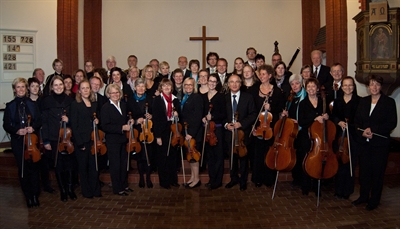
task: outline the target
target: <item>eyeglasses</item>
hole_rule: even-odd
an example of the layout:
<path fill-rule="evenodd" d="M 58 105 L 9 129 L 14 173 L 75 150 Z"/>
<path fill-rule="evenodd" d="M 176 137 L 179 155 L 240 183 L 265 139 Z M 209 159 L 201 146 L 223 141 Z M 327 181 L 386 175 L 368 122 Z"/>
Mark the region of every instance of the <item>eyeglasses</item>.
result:
<path fill-rule="evenodd" d="M 195 85 L 191 84 L 184 84 L 185 88 L 187 86 L 193 87 Z"/>

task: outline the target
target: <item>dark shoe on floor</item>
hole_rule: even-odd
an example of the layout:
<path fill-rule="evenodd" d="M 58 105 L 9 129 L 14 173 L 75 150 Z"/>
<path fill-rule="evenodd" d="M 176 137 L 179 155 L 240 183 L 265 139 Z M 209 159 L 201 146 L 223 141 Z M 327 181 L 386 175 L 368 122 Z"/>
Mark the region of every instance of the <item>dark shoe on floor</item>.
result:
<path fill-rule="evenodd" d="M 30 208 L 34 207 L 33 206 L 33 202 L 32 199 L 28 198 L 26 198 L 27 207 Z"/>
<path fill-rule="evenodd" d="M 145 183 L 144 180 L 140 180 L 139 183 L 139 188 L 144 188 L 145 187 Z"/>
<path fill-rule="evenodd" d="M 209 182 L 205 184 L 205 188 L 206 186 L 207 188 L 211 186 L 210 182 Z"/>
<path fill-rule="evenodd" d="M 217 189 L 223 185 L 221 184 L 217 185 L 211 185 L 208 187 L 210 190 L 214 190 Z"/>
<path fill-rule="evenodd" d="M 126 192 L 122 191 L 123 192 L 119 192 L 118 195 L 121 196 L 128 196 L 128 194 Z"/>
<path fill-rule="evenodd" d="M 151 180 L 148 180 L 147 183 L 147 188 L 153 188 L 153 184 Z"/>
<path fill-rule="evenodd" d="M 134 190 L 128 187 L 126 189 L 125 187 L 125 192 L 134 192 Z"/>
<path fill-rule="evenodd" d="M 247 188 L 247 184 L 243 184 L 245 185 L 240 185 L 240 191 L 245 191 Z"/>
<path fill-rule="evenodd" d="M 360 198 L 358 198 L 358 199 L 352 202 L 352 205 L 356 206 L 364 203 L 368 203 L 368 201 L 366 200 L 364 200 Z"/>
<path fill-rule="evenodd" d="M 309 192 L 308 190 L 302 190 L 302 195 L 308 196 Z"/>
<path fill-rule="evenodd" d="M 367 211 L 371 211 L 377 208 L 377 206 L 376 205 L 372 205 L 368 204 L 365 208 Z"/>
<path fill-rule="evenodd" d="M 230 183 L 226 184 L 225 188 L 229 189 L 238 184 L 237 182 L 231 182 L 233 181 L 229 182 Z"/>
<path fill-rule="evenodd" d="M 69 196 L 71 200 L 76 200 L 77 198 L 77 197 L 73 189 L 72 185 L 68 185 L 68 196 Z"/>
<path fill-rule="evenodd" d="M 188 185 L 187 188 L 192 189 L 199 187 L 201 185 L 201 181 L 200 180 L 193 186 Z"/>
<path fill-rule="evenodd" d="M 254 185 L 258 188 L 262 186 L 262 183 L 257 183 Z"/>
<path fill-rule="evenodd" d="M 99 195 L 94 195 L 94 197 L 103 197 L 102 194 L 97 194 Z"/>
<path fill-rule="evenodd" d="M 171 186 L 175 187 L 179 187 L 181 186 L 177 183 L 173 183 L 169 185 L 171 185 Z"/>
<path fill-rule="evenodd" d="M 165 189 L 170 189 L 170 186 L 168 185 L 161 185 L 159 186 Z"/>
<path fill-rule="evenodd" d="M 40 205 L 40 203 L 37 196 L 35 194 L 32 199 L 32 202 L 33 206 L 39 207 Z"/>
<path fill-rule="evenodd" d="M 61 190 L 60 193 L 60 198 L 62 202 L 66 202 L 67 200 L 67 192 L 65 190 Z"/>
<path fill-rule="evenodd" d="M 44 192 L 53 193 L 55 192 L 55 190 L 49 186 L 45 186 L 44 188 L 43 186 L 43 190 Z"/>

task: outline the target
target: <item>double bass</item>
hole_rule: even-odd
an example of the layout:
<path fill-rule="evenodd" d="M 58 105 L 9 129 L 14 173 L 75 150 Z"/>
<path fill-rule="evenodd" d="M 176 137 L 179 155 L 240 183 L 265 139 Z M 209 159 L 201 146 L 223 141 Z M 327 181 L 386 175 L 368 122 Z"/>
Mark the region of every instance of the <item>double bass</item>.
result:
<path fill-rule="evenodd" d="M 296 152 L 293 146 L 294 141 L 297 136 L 298 132 L 298 123 L 294 121 L 286 116 L 285 116 L 277 121 L 274 127 L 274 135 L 275 137 L 273 145 L 270 147 L 265 160 L 266 164 L 270 169 L 280 171 L 288 171 L 292 170 L 296 163 Z M 292 90 L 285 107 L 285 111 L 288 109 L 288 105 L 293 99 L 294 95 Z"/>
<path fill-rule="evenodd" d="M 320 188 L 320 179 L 328 179 L 332 177 L 337 173 L 338 167 L 338 161 L 334 152 L 333 151 L 332 144 L 335 138 L 336 132 L 336 126 L 332 121 L 328 120 L 323 120 L 323 124 L 316 120 L 309 128 L 310 136 L 313 144 L 311 149 L 304 159 L 303 164 L 303 168 L 307 175 L 313 178 L 318 179 L 318 192 L 317 194 L 318 198 L 317 202 L 317 206 L 319 206 Z M 326 96 L 322 85 L 320 91 L 323 102 L 323 114 L 326 113 Z"/>

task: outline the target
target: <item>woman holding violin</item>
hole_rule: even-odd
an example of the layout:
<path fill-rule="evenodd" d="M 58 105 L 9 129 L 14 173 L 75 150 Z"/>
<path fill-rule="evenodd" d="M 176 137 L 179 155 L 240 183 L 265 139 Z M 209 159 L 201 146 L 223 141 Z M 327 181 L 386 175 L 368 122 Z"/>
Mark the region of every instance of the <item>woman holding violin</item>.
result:
<path fill-rule="evenodd" d="M 126 148 L 127 139 L 125 135 L 125 132 L 130 130 L 133 121 L 132 119 L 128 119 L 126 103 L 121 102 L 122 94 L 121 88 L 116 84 L 110 84 L 106 89 L 105 94 L 110 101 L 103 105 L 101 112 L 101 126 L 106 135 L 106 145 L 108 152 L 109 164 L 113 193 L 122 196 L 127 196 L 128 192 L 132 192 L 134 191 L 128 187 L 128 155 Z"/>
<path fill-rule="evenodd" d="M 302 162 L 304 158 L 311 149 L 311 142 L 309 136 L 309 127 L 316 121 L 323 124 L 324 120 L 330 119 L 327 113 L 323 113 L 323 99 L 317 96 L 318 87 L 319 83 L 317 79 L 313 78 L 309 78 L 306 82 L 305 86 L 306 88 L 307 96 L 301 101 L 299 105 L 298 118 L 298 123 L 301 128 L 298 134 L 298 142 L 300 142 L 300 146 L 297 150 L 297 160 Z M 311 187 L 311 179 L 308 175 L 303 174 L 301 183 L 302 195 L 308 195 Z"/>
<path fill-rule="evenodd" d="M 354 117 L 357 111 L 357 108 L 360 98 L 357 93 L 355 82 L 353 78 L 348 75 L 341 80 L 341 89 L 342 91 L 341 96 L 334 100 L 334 104 L 331 117 L 336 126 L 336 143 L 334 146 L 334 150 L 337 155 L 339 163 L 338 171 L 335 178 L 335 197 L 342 199 L 348 199 L 350 195 L 354 192 L 354 174 L 356 165 L 358 156 L 357 155 L 356 134 L 356 130 L 354 124 Z M 347 136 L 347 132 L 346 128 L 348 128 L 348 132 L 350 136 Z M 348 140 L 352 143 L 348 146 Z M 349 171 L 352 167 L 352 173 Z M 349 158 L 351 155 L 351 163 Z"/>
<path fill-rule="evenodd" d="M 252 182 L 255 183 L 256 187 L 261 187 L 263 184 L 269 187 L 273 185 L 275 179 L 276 171 L 267 167 L 265 163 L 265 156 L 273 142 L 273 133 L 272 129 L 279 118 L 279 113 L 283 110 L 285 101 L 283 95 L 282 90 L 275 85 L 271 84 L 271 80 L 273 80 L 274 68 L 270 65 L 262 65 L 258 68 L 259 74 L 259 79 L 261 83 L 259 86 L 258 94 L 255 98 L 255 109 L 260 111 L 258 118 L 259 118 L 254 125 L 253 138 L 254 149 L 252 173 Z"/>
<path fill-rule="evenodd" d="M 141 142 L 141 151 L 135 155 L 137 162 L 138 171 L 140 176 L 139 183 L 139 188 L 144 188 L 145 184 L 144 175 L 146 175 L 146 182 L 148 188 L 153 188 L 153 186 L 150 175 L 151 175 L 151 164 L 155 162 L 151 159 L 153 159 L 154 143 L 155 145 L 154 137 L 149 124 L 152 123 L 152 106 L 153 98 L 145 93 L 146 89 L 145 80 L 140 78 L 135 81 L 135 91 L 132 98 L 128 99 L 128 112 L 132 112 L 132 118 L 137 122 L 135 127 L 140 135 L 137 140 Z M 143 136 L 141 141 L 141 136 Z"/>
<path fill-rule="evenodd" d="M 303 87 L 303 80 L 302 76 L 297 74 L 290 75 L 289 81 L 291 88 L 292 92 L 294 96 L 291 101 L 288 101 L 286 110 L 282 110 L 281 116 L 282 118 L 286 116 L 290 118 L 297 123 L 299 118 L 299 106 L 300 102 L 304 100 L 307 95 L 306 91 Z M 292 170 L 292 176 L 293 180 L 292 182 L 292 186 L 301 186 L 304 174 L 302 167 L 303 160 L 306 152 L 303 152 L 300 147 L 301 145 L 301 138 L 297 137 L 294 141 L 294 147 L 296 150 L 296 163 Z M 298 128 L 301 129 L 301 127 Z"/>
<path fill-rule="evenodd" d="M 28 142 L 29 138 L 39 140 L 36 138 L 31 138 L 36 130 L 39 130 L 41 125 L 41 119 L 39 110 L 36 104 L 27 97 L 28 87 L 28 83 L 26 79 L 22 78 L 17 78 L 12 81 L 12 86 L 15 98 L 10 102 L 6 104 L 3 120 L 3 129 L 11 135 L 11 147 L 18 166 L 18 173 L 21 187 L 25 197 L 28 209 L 29 208 L 40 205 L 38 197 L 40 192 L 39 177 L 39 164 L 36 160 L 37 156 L 40 160 L 40 152 L 36 146 L 37 142 L 31 141 L 31 145 L 24 143 Z"/>
<path fill-rule="evenodd" d="M 94 94 L 92 93 L 89 81 L 84 80 L 79 83 L 75 101 L 72 102 L 71 107 L 71 126 L 74 137 L 74 144 L 76 147 L 76 156 L 78 163 L 82 195 L 86 198 L 101 197 L 101 192 L 98 177 L 98 172 L 96 169 L 96 165 L 97 161 L 94 152 L 92 153 L 91 151 L 93 143 L 91 137 L 94 130 L 93 121 L 97 126 L 99 122 L 98 117 L 94 118 L 94 114 L 98 114 L 97 102 L 95 102 Z"/>
<path fill-rule="evenodd" d="M 209 182 L 205 185 L 210 189 L 216 189 L 222 186 L 222 182 L 224 170 L 224 162 L 223 141 L 224 143 L 223 134 L 223 122 L 226 118 L 226 111 L 224 108 L 226 103 L 224 95 L 216 90 L 217 83 L 219 82 L 217 74 L 211 74 L 208 78 L 208 86 L 209 90 L 208 93 L 202 95 L 203 100 L 204 102 L 203 123 L 208 125 L 208 131 L 213 132 L 216 139 L 216 145 L 212 145 L 210 139 L 209 139 L 208 143 L 202 143 L 205 144 L 205 148 L 203 156 L 207 155 L 209 179 Z M 210 122 L 214 122 L 214 130 L 212 130 Z M 210 133 L 210 137 L 212 137 L 212 133 Z M 203 70 L 199 73 L 202 74 Z"/>
<path fill-rule="evenodd" d="M 74 147 L 71 141 L 71 136 L 66 134 L 71 130 L 67 126 L 69 122 L 70 107 L 73 99 L 64 93 L 64 80 L 59 76 L 54 76 L 50 83 L 50 88 L 51 90 L 50 95 L 44 98 L 42 104 L 42 112 L 43 128 L 42 126 L 43 143 L 48 155 L 51 155 L 55 162 L 55 172 L 60 191 L 60 198 L 63 202 L 67 201 L 68 195 L 73 201 L 77 198 L 73 188 L 73 181 L 76 164 L 76 159 L 74 153 Z"/>
<path fill-rule="evenodd" d="M 195 79 L 193 78 L 186 78 L 183 83 L 184 91 L 184 96 L 181 102 L 181 114 L 180 123 L 184 126 L 185 130 L 185 142 L 187 158 L 190 164 L 191 172 L 191 177 L 185 185 L 188 188 L 195 188 L 200 186 L 201 182 L 199 176 L 199 166 L 200 154 L 199 149 L 201 149 L 202 135 L 201 127 L 203 111 L 203 101 L 201 95 L 197 94 Z"/>
<path fill-rule="evenodd" d="M 170 186 L 179 187 L 176 170 L 177 154 L 176 148 L 170 145 L 170 139 L 178 133 L 171 133 L 172 128 L 171 127 L 173 121 L 178 122 L 178 114 L 180 111 L 180 101 L 172 93 L 173 83 L 168 79 L 163 79 L 159 85 L 159 91 L 160 95 L 155 97 L 153 103 L 153 125 L 154 135 L 157 145 L 156 153 L 157 152 L 158 173 L 160 184 L 160 186 L 166 189 L 170 189 Z"/>
<path fill-rule="evenodd" d="M 374 209 L 379 205 L 382 191 L 384 176 L 388 158 L 390 139 L 390 132 L 397 126 L 397 114 L 395 100 L 383 94 L 381 90 L 382 89 L 383 79 L 381 76 L 371 75 L 369 79 L 369 87 L 370 95 L 360 99 L 360 102 L 355 117 L 354 122 L 361 150 L 359 155 L 360 165 L 359 169 L 360 175 L 360 197 L 351 204 L 356 205 L 367 203 L 366 210 L 370 211 Z"/>

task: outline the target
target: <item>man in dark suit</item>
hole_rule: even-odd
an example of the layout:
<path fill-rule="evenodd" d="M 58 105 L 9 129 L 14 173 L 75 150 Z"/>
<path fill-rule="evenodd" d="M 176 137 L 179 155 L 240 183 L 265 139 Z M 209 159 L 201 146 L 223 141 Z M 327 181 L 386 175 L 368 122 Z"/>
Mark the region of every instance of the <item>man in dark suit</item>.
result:
<path fill-rule="evenodd" d="M 219 77 L 220 84 L 218 86 L 217 84 L 217 89 L 219 92 L 226 93 L 228 92 L 228 86 L 227 82 L 230 75 L 227 71 L 228 64 L 226 59 L 224 58 L 220 58 L 217 62 L 217 73 Z"/>
<path fill-rule="evenodd" d="M 312 70 L 314 77 L 318 79 L 320 85 L 325 85 L 328 81 L 332 80 L 332 76 L 330 74 L 330 69 L 328 66 L 322 65 L 322 52 L 319 50 L 313 50 L 311 53 L 311 59 L 313 64 L 313 68 Z"/>
<path fill-rule="evenodd" d="M 210 66 L 205 70 L 207 70 L 209 74 L 216 73 L 217 71 L 217 66 L 216 68 L 217 62 L 219 59 L 219 55 L 217 53 L 213 52 L 209 52 L 207 55 L 207 64 Z"/>
<path fill-rule="evenodd" d="M 344 69 L 342 65 L 340 63 L 336 63 L 332 65 L 330 69 L 330 73 L 332 77 L 332 79 L 330 80 L 324 85 L 326 90 L 326 98 L 328 103 L 332 102 L 333 101 L 337 98 L 343 97 L 343 89 L 342 91 L 341 86 L 343 75 Z"/>
<path fill-rule="evenodd" d="M 187 68 L 188 60 L 187 62 L 187 57 L 183 56 L 180 56 L 178 59 L 178 65 L 179 67 L 183 72 L 184 79 L 189 78 L 191 74 L 191 71 L 188 69 Z"/>
<path fill-rule="evenodd" d="M 243 130 L 245 138 L 245 145 L 251 130 L 251 126 L 255 119 L 256 119 L 257 113 L 255 109 L 254 102 L 252 95 L 240 91 L 241 83 L 241 79 L 238 75 L 232 74 L 229 78 L 228 82 L 230 93 L 226 94 L 226 106 L 227 118 L 224 126 L 226 130 L 225 139 L 229 146 L 231 153 L 232 143 L 232 133 L 236 129 Z M 248 166 L 247 167 L 248 161 L 247 155 L 239 158 L 239 155 L 234 153 L 232 159 L 232 167 L 230 171 L 230 175 L 231 181 L 224 188 L 231 188 L 239 183 L 240 185 L 240 190 L 243 191 L 247 189 Z M 236 122 L 234 119 L 235 112 L 239 113 Z M 240 177 L 238 176 L 238 172 L 240 172 Z M 238 169 L 238 163 L 240 166 Z"/>

